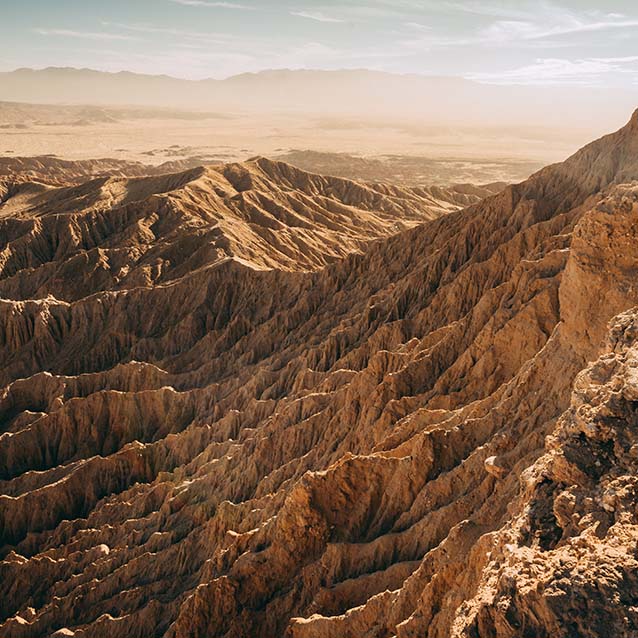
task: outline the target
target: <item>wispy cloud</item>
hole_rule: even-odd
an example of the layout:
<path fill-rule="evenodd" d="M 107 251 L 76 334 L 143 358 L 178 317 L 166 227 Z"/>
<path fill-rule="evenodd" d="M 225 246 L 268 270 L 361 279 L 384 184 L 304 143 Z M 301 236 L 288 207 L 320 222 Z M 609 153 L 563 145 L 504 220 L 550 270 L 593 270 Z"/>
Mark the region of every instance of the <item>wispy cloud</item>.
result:
<path fill-rule="evenodd" d="M 181 39 L 187 41 L 195 40 L 210 44 L 215 43 L 224 43 L 235 40 L 234 36 L 227 33 L 198 31 L 169 27 L 165 27 L 149 24 L 128 24 L 112 22 L 102 22 L 102 26 L 141 34 L 160 35 L 165 35 L 170 36 L 176 39 Z"/>
<path fill-rule="evenodd" d="M 536 40 L 578 34 L 620 29 L 626 29 L 638 26 L 638 20 L 610 20 L 587 22 L 577 19 L 573 19 L 554 26 L 526 21 L 497 21 L 483 32 L 484 39 L 488 41 L 505 42 L 517 41 L 521 39 L 526 40 Z"/>
<path fill-rule="evenodd" d="M 316 21 L 320 22 L 329 23 L 341 23 L 345 22 L 343 19 L 332 16 L 326 15 L 325 13 L 318 11 L 291 11 L 290 13 L 291 15 Z"/>
<path fill-rule="evenodd" d="M 233 2 L 200 0 L 170 0 L 173 2 L 182 5 L 199 7 L 220 8 L 242 10 L 252 9 L 249 6 Z"/>
<path fill-rule="evenodd" d="M 48 28 L 36 28 L 32 31 L 44 36 L 58 36 L 91 40 L 116 41 L 136 40 L 135 36 L 105 32 L 90 32 L 66 29 Z"/>
<path fill-rule="evenodd" d="M 638 56 L 599 58 L 591 57 L 573 60 L 556 58 L 537 59 L 534 63 L 510 70 L 501 72 L 478 73 L 467 75 L 468 79 L 491 84 L 506 84 L 541 85 L 564 84 L 597 85 L 608 79 L 611 74 L 632 75 L 638 78 Z"/>
<path fill-rule="evenodd" d="M 425 31 L 430 32 L 432 31 L 432 27 L 417 22 L 411 21 L 410 22 L 406 22 L 405 21 L 404 26 L 419 31 Z"/>
<path fill-rule="evenodd" d="M 479 16 L 497 18 L 503 20 L 541 22 L 547 22 L 547 24 L 561 24 L 565 22 L 570 22 L 576 25 L 591 22 L 605 23 L 616 20 L 626 19 L 626 15 L 618 12 L 607 12 L 597 9 L 576 11 L 554 3 L 549 0 L 527 0 L 509 3 L 480 0 L 422 0 L 417 4 L 423 9 L 440 13 L 464 13 Z M 415 3 L 412 7 L 417 8 Z"/>
<path fill-rule="evenodd" d="M 480 1 L 468 1 L 464 2 L 458 1 L 443 1 L 435 3 L 438 9 L 448 12 L 456 12 L 467 13 L 475 15 L 513 19 L 523 19 L 533 17 L 533 12 L 526 9 L 522 6 L 517 7 L 507 6 Z"/>
<path fill-rule="evenodd" d="M 624 56 L 622 57 L 608 57 L 604 58 L 598 57 L 589 58 L 593 60 L 610 64 L 634 64 L 638 65 L 638 56 Z"/>
<path fill-rule="evenodd" d="M 610 40 L 614 31 L 614 38 L 619 39 L 632 29 L 638 27 L 638 18 L 628 18 L 622 14 L 599 11 L 576 11 L 541 1 L 535 6 L 522 4 L 514 9 L 500 5 L 481 2 L 442 2 L 438 4 L 438 11 L 445 7 L 449 11 L 470 13 L 493 19 L 487 22 L 483 20 L 482 26 L 469 33 L 450 32 L 446 33 L 426 31 L 418 35 L 407 35 L 402 45 L 411 50 L 425 50 L 435 48 L 474 47 L 514 47 L 518 49 L 551 48 L 560 48 L 574 45 L 583 42 L 577 36 L 585 34 L 605 33 Z M 414 31 L 415 22 L 403 24 Z"/>

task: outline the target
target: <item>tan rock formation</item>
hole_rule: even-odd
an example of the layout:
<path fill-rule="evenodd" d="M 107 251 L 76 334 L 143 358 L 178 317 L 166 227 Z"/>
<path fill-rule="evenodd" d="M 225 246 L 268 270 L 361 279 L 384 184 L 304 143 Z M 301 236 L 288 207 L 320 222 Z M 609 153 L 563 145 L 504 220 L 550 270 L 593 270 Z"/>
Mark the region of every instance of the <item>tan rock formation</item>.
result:
<path fill-rule="evenodd" d="M 630 636 L 638 633 L 638 617 L 634 603 L 638 590 L 636 552 L 638 545 L 636 512 L 638 441 L 636 434 L 636 399 L 638 395 L 638 309 L 620 315 L 613 321 L 604 354 L 576 378 L 570 408 L 559 418 L 557 428 L 547 440 L 546 453 L 522 474 L 523 486 L 518 500 L 512 508 L 512 520 L 492 536 L 489 554 L 474 596 L 462 604 L 452 635 L 535 636 Z"/>
<path fill-rule="evenodd" d="M 638 113 L 626 127 L 522 183 L 460 211 L 440 216 L 459 201 L 432 202 L 431 193 L 321 178 L 267 160 L 140 179 L 101 179 L 71 187 L 18 187 L 0 207 L 3 240 L 0 315 L 1 384 L 0 487 L 0 636 L 29 637 L 54 635 L 130 637 L 329 637 L 572 636 L 635 635 L 636 562 L 635 419 L 638 320 L 633 312 L 611 318 L 638 304 L 638 185 Z M 397 217 L 409 228 L 392 236 Z"/>
<path fill-rule="evenodd" d="M 313 270 L 333 260 L 364 249 L 370 242 L 479 200 L 490 192 L 479 188 L 469 192 L 463 187 L 406 189 L 379 184 L 366 184 L 309 174 L 280 162 L 259 158 L 247 163 L 194 168 L 180 173 L 137 178 L 100 177 L 79 185 L 51 187 L 37 182 L 23 181 L 33 173 L 30 167 L 6 183 L 0 211 L 0 297 L 7 299 L 37 299 L 52 295 L 61 300 L 76 300 L 100 291 L 129 289 L 166 283 L 187 277 L 196 277 L 199 271 L 233 260 L 252 269 Z M 111 164 L 66 162 L 62 174 L 73 180 L 90 170 L 110 172 Z M 38 175 L 48 165 L 38 163 Z"/>

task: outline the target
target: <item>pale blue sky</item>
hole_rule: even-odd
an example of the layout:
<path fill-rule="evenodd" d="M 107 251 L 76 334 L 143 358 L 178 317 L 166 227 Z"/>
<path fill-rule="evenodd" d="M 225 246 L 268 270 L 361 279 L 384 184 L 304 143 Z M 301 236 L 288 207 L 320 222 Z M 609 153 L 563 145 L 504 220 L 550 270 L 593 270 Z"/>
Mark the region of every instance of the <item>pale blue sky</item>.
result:
<path fill-rule="evenodd" d="M 259 1 L 255 0 L 20 0 L 0 0 L 0 71 L 19 67 L 72 66 L 112 71 L 127 70 L 191 78 L 222 77 L 267 68 L 366 68 L 396 72 L 462 76 L 488 82 L 527 84 L 539 83 L 638 86 L 638 2 L 632 0 L 597 2 L 589 0 L 540 1 L 456 0 L 352 0 L 343 2 L 296 0 Z"/>

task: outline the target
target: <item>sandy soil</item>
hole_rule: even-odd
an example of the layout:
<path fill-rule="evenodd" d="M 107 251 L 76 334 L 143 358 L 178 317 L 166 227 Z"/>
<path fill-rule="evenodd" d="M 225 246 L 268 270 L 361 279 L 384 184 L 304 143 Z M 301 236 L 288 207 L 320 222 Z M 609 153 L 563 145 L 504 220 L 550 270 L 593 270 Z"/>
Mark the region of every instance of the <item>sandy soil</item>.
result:
<path fill-rule="evenodd" d="M 395 123 L 332 118 L 322 119 L 304 115 L 276 114 L 261 116 L 242 114 L 188 113 L 126 109 L 94 109 L 82 107 L 40 107 L 10 108 L 0 103 L 0 156 L 54 155 L 66 159 L 109 157 L 159 164 L 170 159 L 199 158 L 202 162 L 244 160 L 255 155 L 281 157 L 306 169 L 337 174 L 350 178 L 393 179 L 402 182 L 432 183 L 510 181 L 521 181 L 541 166 L 567 157 L 581 143 L 577 133 L 550 136 L 545 130 L 505 131 L 429 127 L 412 122 Z"/>

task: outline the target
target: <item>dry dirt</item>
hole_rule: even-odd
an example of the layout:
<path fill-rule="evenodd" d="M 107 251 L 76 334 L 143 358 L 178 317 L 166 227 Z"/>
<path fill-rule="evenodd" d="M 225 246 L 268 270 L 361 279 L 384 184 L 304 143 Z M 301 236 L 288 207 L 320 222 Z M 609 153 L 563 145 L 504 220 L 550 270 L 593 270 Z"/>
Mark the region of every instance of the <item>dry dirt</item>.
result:
<path fill-rule="evenodd" d="M 0 102 L 0 157 L 53 156 L 63 159 L 84 160 L 104 157 L 156 165 L 167 161 L 186 160 L 199 164 L 217 161 L 244 161 L 252 156 L 263 155 L 284 160 L 306 170 L 349 178 L 419 185 L 444 184 L 464 182 L 479 184 L 502 181 L 510 183 L 521 181 L 545 164 L 561 160 L 577 149 L 585 138 L 581 131 L 568 134 L 534 128 L 520 131 L 484 128 L 431 126 L 375 119 L 321 118 L 305 114 L 233 114 L 181 111 L 165 109 L 76 106 L 42 106 Z"/>

